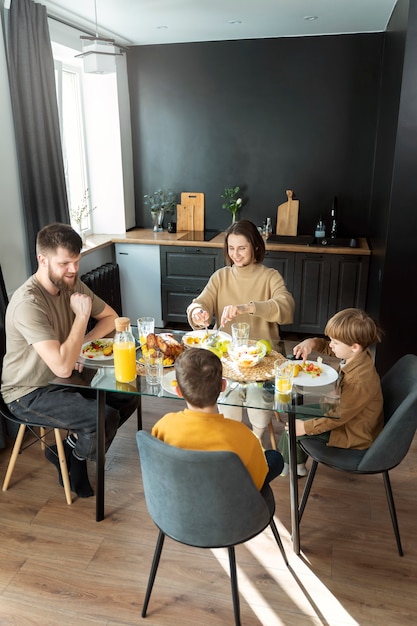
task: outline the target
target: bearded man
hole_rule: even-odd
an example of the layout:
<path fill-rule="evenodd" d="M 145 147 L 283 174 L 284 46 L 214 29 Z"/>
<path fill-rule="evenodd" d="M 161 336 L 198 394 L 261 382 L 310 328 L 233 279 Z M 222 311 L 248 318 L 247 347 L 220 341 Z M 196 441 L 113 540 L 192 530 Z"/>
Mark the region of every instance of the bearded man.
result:
<path fill-rule="evenodd" d="M 64 444 L 72 489 L 81 497 L 93 496 L 93 492 L 88 477 L 86 459 L 94 460 L 96 451 L 96 398 L 95 391 L 53 386 L 48 384 L 53 377 L 67 378 L 79 367 L 78 362 L 83 343 L 107 336 L 114 331 L 114 321 L 119 315 L 106 303 L 92 292 L 79 278 L 78 274 L 82 245 L 81 237 L 68 224 L 55 223 L 44 227 L 38 234 L 36 244 L 38 270 L 12 296 L 6 312 L 6 352 L 3 362 L 1 392 L 10 411 L 21 423 L 32 422 L 51 428 L 62 428 L 69 432 Z M 120 425 L 137 409 L 138 400 L 134 395 L 109 393 L 106 397 L 106 412 L 105 429 L 107 450 Z M 51 451 L 46 450 L 46 458 L 57 467 L 60 476 L 59 462 Z M 87 333 L 90 316 L 96 320 L 96 325 Z"/>

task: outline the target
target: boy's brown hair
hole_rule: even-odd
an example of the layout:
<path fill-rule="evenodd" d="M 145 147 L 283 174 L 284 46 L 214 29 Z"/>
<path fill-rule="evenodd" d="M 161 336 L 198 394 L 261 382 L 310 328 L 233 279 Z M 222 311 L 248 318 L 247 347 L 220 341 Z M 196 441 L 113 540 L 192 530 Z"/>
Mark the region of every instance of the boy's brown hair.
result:
<path fill-rule="evenodd" d="M 213 406 L 216 402 L 219 395 L 222 389 L 222 365 L 220 359 L 212 352 L 206 349 L 194 348 L 188 348 L 176 359 L 175 366 L 175 374 L 178 385 L 185 400 L 195 407 L 202 408 Z"/>
<path fill-rule="evenodd" d="M 359 344 L 364 350 L 371 345 L 380 342 L 382 338 L 382 331 L 377 323 L 369 314 L 362 310 L 355 308 L 348 308 L 340 311 L 328 320 L 324 332 L 329 337 L 350 346 L 354 344 Z"/>

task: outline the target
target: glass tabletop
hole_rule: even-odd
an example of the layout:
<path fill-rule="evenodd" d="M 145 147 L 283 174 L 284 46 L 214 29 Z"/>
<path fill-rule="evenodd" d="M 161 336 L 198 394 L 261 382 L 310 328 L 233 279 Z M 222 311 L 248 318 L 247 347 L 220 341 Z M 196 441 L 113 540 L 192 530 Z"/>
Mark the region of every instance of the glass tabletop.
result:
<path fill-rule="evenodd" d="M 223 393 L 219 396 L 218 404 L 237 406 L 282 412 L 288 412 L 289 404 L 293 406 L 293 412 L 321 416 L 326 410 L 326 405 L 324 397 L 337 394 L 336 383 L 323 385 L 305 386 L 297 384 L 295 378 L 293 390 L 290 396 L 283 399 L 281 395 L 275 392 L 273 368 L 262 376 L 267 380 L 235 380 L 226 376 L 227 386 Z M 80 372 L 74 372 L 70 378 L 64 379 L 55 378 L 51 383 L 77 387 L 87 387 L 108 392 L 119 392 L 177 400 L 182 400 L 175 392 L 175 367 L 165 368 L 161 385 L 151 385 L 147 383 L 145 376 L 139 373 L 135 381 L 128 383 L 119 383 L 115 378 L 113 361 L 98 362 L 81 359 L 85 368 Z M 156 333 L 171 333 L 180 343 L 186 331 L 172 330 L 163 328 L 155 329 Z M 279 354 L 286 356 L 286 347 L 285 342 L 280 340 L 273 343 L 273 350 Z M 132 331 L 140 350 L 136 327 L 132 325 Z"/>

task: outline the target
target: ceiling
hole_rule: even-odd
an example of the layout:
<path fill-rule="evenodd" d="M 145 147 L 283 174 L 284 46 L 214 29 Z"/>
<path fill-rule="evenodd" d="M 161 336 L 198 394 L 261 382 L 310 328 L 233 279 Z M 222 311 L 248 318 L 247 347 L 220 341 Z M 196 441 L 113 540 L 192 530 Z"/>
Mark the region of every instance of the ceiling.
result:
<path fill-rule="evenodd" d="M 49 16 L 58 17 L 68 23 L 80 26 L 93 34 L 112 37 L 121 45 L 137 45 L 285 37 L 356 33 L 385 31 L 397 0 L 100 0 L 38 0 L 47 7 Z M 96 11 L 98 26 L 96 30 Z"/>

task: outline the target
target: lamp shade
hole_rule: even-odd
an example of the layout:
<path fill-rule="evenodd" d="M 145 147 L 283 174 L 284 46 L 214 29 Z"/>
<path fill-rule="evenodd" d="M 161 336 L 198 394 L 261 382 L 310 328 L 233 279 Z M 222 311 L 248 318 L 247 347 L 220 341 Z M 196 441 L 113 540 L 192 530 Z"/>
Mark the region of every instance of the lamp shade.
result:
<path fill-rule="evenodd" d="M 115 46 L 113 40 L 109 40 L 102 38 L 84 37 L 82 42 L 83 52 L 76 56 L 83 59 L 84 72 L 88 73 L 103 74 L 113 73 L 116 72 L 116 57 L 121 55 L 119 47 Z"/>

